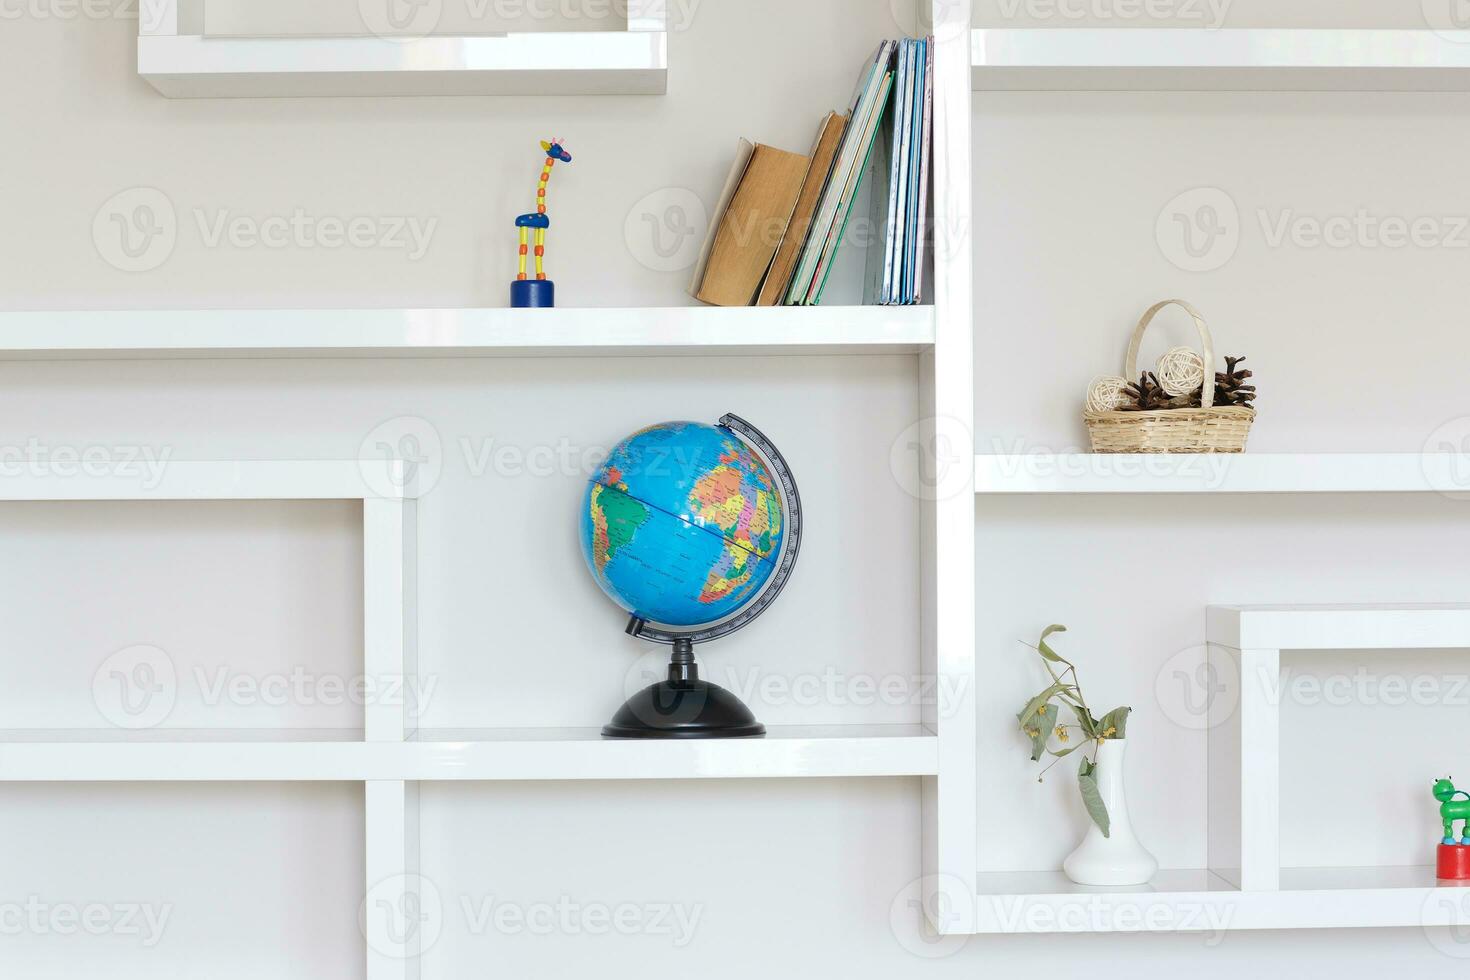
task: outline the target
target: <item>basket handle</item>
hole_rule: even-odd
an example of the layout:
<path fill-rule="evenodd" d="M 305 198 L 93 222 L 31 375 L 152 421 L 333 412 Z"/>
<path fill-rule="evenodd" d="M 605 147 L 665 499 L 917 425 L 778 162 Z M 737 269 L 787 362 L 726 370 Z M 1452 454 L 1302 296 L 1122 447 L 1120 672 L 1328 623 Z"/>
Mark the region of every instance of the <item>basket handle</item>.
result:
<path fill-rule="evenodd" d="M 1134 332 L 1127 353 L 1125 367 L 1125 377 L 1131 385 L 1140 377 L 1137 363 L 1139 351 L 1145 332 L 1159 312 L 1171 305 L 1176 305 L 1188 312 L 1193 319 L 1201 337 L 1205 367 L 1201 404 L 1204 409 L 1214 407 L 1215 381 L 1215 357 L 1212 338 L 1202 314 L 1191 304 L 1181 299 L 1170 299 L 1156 304 L 1143 315 Z"/>

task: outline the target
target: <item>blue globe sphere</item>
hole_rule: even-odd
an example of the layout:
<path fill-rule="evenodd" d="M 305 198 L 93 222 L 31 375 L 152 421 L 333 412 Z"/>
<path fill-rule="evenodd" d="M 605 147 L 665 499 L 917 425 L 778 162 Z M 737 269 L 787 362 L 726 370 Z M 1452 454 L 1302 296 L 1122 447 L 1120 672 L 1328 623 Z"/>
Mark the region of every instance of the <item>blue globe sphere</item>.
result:
<path fill-rule="evenodd" d="M 727 618 L 756 597 L 775 569 L 783 541 L 785 522 L 781 494 L 764 461 L 730 429 L 693 422 L 670 422 L 648 427 L 618 444 L 589 482 L 582 506 L 581 535 L 584 557 L 601 590 L 626 611 L 649 622 L 676 627 L 700 627 Z"/>

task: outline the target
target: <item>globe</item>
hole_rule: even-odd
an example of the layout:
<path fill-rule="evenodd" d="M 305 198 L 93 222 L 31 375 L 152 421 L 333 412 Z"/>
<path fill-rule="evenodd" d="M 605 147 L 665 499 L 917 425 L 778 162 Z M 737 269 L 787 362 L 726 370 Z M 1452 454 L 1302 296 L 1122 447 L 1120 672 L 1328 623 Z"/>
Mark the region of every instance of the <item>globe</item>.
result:
<path fill-rule="evenodd" d="M 586 563 L 598 585 L 616 603 L 637 619 L 674 627 L 699 627 L 727 619 L 758 596 L 777 566 L 786 526 L 782 494 L 765 462 L 728 426 L 689 422 L 668 422 L 647 427 L 619 443 L 588 483 L 581 514 L 581 542 Z"/>

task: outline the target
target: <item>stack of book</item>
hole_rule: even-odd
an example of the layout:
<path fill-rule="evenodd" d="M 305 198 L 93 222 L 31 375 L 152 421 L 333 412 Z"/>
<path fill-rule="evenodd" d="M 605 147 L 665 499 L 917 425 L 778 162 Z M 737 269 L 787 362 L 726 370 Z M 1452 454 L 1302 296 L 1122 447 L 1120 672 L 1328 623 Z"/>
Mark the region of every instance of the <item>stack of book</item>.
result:
<path fill-rule="evenodd" d="M 699 301 L 722 306 L 818 305 L 822 299 L 866 175 L 873 170 L 871 219 L 876 223 L 868 253 L 865 302 L 886 305 L 910 305 L 922 301 L 933 115 L 933 39 L 885 41 L 865 68 L 847 114 L 831 113 L 822 122 L 810 155 L 802 155 L 742 140 L 689 290 Z"/>

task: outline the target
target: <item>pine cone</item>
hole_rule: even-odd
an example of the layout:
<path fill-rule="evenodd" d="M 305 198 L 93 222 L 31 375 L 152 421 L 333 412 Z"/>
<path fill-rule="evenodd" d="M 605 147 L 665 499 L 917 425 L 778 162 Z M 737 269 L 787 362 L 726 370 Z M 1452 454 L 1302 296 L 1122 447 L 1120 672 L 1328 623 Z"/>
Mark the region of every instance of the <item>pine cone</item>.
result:
<path fill-rule="evenodd" d="M 1237 366 L 1245 361 L 1246 357 L 1232 357 L 1226 356 L 1227 371 L 1215 373 L 1215 384 L 1214 407 L 1251 407 L 1256 398 L 1256 386 L 1246 383 L 1254 376 L 1251 370 L 1242 370 Z M 1185 400 L 1175 399 L 1175 407 L 1202 408 L 1203 388 L 1197 390 Z"/>
<path fill-rule="evenodd" d="M 1131 384 L 1125 389 L 1126 396 L 1130 399 L 1129 403 L 1121 407 L 1120 411 L 1152 411 L 1171 407 L 1171 399 L 1164 392 L 1154 372 L 1144 372 L 1137 383 Z"/>
<path fill-rule="evenodd" d="M 1242 370 L 1237 366 L 1247 359 L 1243 357 L 1226 357 L 1227 372 L 1216 374 L 1216 384 L 1215 405 L 1222 407 L 1236 406 L 1251 407 L 1256 397 L 1256 385 L 1246 383 L 1254 376 L 1252 370 Z"/>

